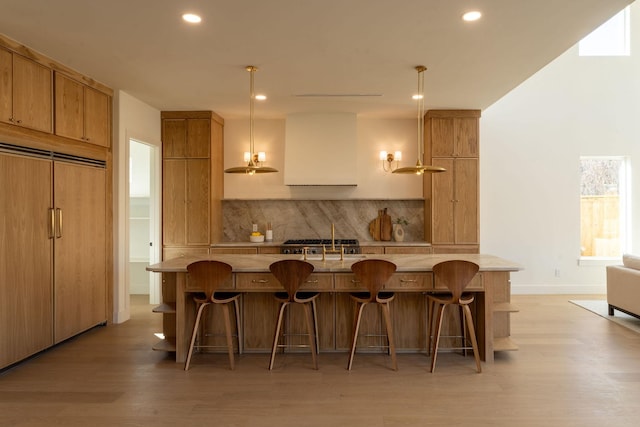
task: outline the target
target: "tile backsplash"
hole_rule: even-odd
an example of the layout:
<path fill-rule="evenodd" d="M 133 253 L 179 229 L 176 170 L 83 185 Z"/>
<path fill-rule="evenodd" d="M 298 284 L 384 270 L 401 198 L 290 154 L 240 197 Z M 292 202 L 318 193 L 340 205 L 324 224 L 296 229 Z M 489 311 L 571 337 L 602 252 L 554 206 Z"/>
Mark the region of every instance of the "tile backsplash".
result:
<path fill-rule="evenodd" d="M 224 233 L 223 242 L 239 242 L 248 241 L 253 222 L 257 224 L 259 230 L 264 234 L 268 221 L 272 225 L 274 241 L 283 241 L 289 239 L 316 238 L 330 238 L 331 224 L 335 223 L 335 238 L 357 238 L 361 242 L 374 241 L 369 232 L 369 223 L 378 216 L 378 211 L 386 208 L 394 223 L 398 217 L 405 218 L 410 224 L 405 226 L 405 241 L 422 241 L 424 237 L 424 202 L 420 200 L 255 200 L 224 200 L 222 204 Z"/>

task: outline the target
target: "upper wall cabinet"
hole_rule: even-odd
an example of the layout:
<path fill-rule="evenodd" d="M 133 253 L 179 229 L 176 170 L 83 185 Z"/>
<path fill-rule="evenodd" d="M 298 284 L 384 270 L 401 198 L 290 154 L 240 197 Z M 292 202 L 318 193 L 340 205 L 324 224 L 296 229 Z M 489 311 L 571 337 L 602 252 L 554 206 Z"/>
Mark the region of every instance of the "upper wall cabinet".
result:
<path fill-rule="evenodd" d="M 27 128 L 52 133 L 53 129 L 52 98 L 52 73 L 51 69 L 13 52 L 0 48 L 0 121 Z"/>
<path fill-rule="evenodd" d="M 60 73 L 55 73 L 55 134 L 61 136 L 79 140 L 104 147 L 110 147 L 110 96 L 74 80 Z"/>
<path fill-rule="evenodd" d="M 428 114 L 428 119 L 430 124 L 426 129 L 427 135 L 425 135 L 426 139 L 430 142 L 431 157 L 467 157 L 476 158 L 479 156 L 478 143 L 478 123 L 476 110 L 458 110 L 454 112 L 449 110 L 435 111 L 431 110 Z"/>

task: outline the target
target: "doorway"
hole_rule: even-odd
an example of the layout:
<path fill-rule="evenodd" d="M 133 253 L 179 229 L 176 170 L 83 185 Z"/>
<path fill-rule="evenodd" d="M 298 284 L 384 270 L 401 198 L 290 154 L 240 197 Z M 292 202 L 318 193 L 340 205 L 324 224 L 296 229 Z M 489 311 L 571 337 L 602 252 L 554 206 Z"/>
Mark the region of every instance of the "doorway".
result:
<path fill-rule="evenodd" d="M 159 262 L 160 258 L 159 248 L 160 200 L 158 192 L 157 147 L 139 140 L 129 138 L 128 143 L 129 147 L 128 172 L 128 231 L 127 235 L 128 247 L 128 271 L 127 275 L 129 295 L 148 295 L 149 304 L 157 304 L 161 300 L 159 275 L 146 271 L 146 266 Z"/>

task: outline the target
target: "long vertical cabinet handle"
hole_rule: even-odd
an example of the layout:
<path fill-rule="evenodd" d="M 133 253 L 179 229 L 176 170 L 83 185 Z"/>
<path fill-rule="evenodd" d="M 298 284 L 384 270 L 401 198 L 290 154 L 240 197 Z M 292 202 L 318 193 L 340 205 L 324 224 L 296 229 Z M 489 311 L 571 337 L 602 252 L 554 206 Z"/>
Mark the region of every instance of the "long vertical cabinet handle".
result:
<path fill-rule="evenodd" d="M 58 208 L 56 208 L 57 224 L 56 238 L 60 238 L 62 237 L 63 229 L 63 218 L 62 209 Z"/>
<path fill-rule="evenodd" d="M 55 225 L 56 227 L 55 220 L 55 213 L 53 208 L 48 208 L 49 217 L 48 238 L 52 240 L 55 236 Z"/>

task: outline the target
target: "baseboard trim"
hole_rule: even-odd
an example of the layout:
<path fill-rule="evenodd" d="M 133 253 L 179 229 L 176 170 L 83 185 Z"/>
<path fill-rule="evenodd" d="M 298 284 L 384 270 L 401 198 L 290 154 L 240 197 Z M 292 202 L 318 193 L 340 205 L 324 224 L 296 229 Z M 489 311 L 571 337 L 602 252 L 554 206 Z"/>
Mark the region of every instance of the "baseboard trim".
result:
<path fill-rule="evenodd" d="M 568 294 L 572 295 L 589 294 L 595 294 L 599 295 L 606 294 L 606 284 L 586 285 L 573 285 L 569 284 L 565 285 L 516 285 L 512 284 L 511 289 L 511 293 L 514 295 L 522 295 L 533 294 L 537 295 L 544 294 Z"/>

